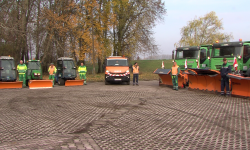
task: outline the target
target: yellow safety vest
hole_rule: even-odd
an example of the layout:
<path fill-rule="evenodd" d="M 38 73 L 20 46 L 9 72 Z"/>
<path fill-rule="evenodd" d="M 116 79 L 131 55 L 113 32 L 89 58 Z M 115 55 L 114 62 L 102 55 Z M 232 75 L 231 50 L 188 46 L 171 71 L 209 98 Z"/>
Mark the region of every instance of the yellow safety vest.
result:
<path fill-rule="evenodd" d="M 56 73 L 57 71 L 56 67 L 54 65 L 52 69 L 51 65 L 48 70 L 50 76 L 51 75 L 52 75 Z"/>
<path fill-rule="evenodd" d="M 21 74 L 25 74 L 27 69 L 27 66 L 24 64 L 19 64 L 17 67 L 18 73 Z"/>
<path fill-rule="evenodd" d="M 78 72 L 81 73 L 86 73 L 87 71 L 87 70 L 86 66 L 79 66 L 78 68 Z"/>

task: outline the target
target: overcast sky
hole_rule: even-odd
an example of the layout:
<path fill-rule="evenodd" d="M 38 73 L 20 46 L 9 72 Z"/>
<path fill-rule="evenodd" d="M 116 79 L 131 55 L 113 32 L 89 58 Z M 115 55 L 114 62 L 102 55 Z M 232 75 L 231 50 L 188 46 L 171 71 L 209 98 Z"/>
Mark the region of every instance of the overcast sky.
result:
<path fill-rule="evenodd" d="M 159 48 L 161 54 L 171 54 L 172 49 L 175 49 L 174 44 L 179 41 L 181 37 L 180 34 L 180 29 L 187 25 L 188 21 L 193 20 L 195 16 L 200 17 L 212 11 L 215 11 L 217 16 L 222 20 L 223 25 L 224 29 L 222 32 L 227 33 L 232 33 L 234 37 L 233 41 L 237 41 L 241 38 L 246 41 L 250 41 L 250 0 L 162 0 L 165 1 L 165 8 L 167 9 L 167 13 L 164 18 L 164 22 L 159 22 L 157 26 L 154 29 L 155 34 L 154 35 L 157 44 Z"/>

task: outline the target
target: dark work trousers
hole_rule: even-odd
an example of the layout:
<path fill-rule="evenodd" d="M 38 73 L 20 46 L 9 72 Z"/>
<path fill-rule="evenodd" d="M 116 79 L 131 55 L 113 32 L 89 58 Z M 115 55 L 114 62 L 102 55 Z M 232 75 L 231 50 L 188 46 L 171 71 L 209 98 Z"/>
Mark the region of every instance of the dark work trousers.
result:
<path fill-rule="evenodd" d="M 230 95 L 229 86 L 229 78 L 227 77 L 222 77 L 221 80 L 221 95 L 224 95 L 224 89 L 226 85 L 226 94 L 229 95 Z"/>
<path fill-rule="evenodd" d="M 133 74 L 133 84 L 135 84 L 135 80 L 136 80 L 136 84 L 138 84 L 138 74 Z"/>

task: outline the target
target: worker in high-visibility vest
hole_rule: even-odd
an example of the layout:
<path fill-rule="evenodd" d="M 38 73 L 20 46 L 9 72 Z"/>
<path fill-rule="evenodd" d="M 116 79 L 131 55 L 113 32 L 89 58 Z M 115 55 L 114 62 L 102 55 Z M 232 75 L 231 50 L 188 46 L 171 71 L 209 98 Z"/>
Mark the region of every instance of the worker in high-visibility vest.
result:
<path fill-rule="evenodd" d="M 136 81 L 136 85 L 139 85 L 138 82 L 139 71 L 139 67 L 137 63 L 138 62 L 135 62 L 132 68 L 133 68 L 133 85 L 134 87 Z"/>
<path fill-rule="evenodd" d="M 83 64 L 85 63 L 81 63 L 81 67 L 80 65 L 78 68 L 79 75 L 81 80 L 84 79 L 84 85 L 87 85 L 86 81 L 86 77 L 87 69 L 85 65 Z"/>
<path fill-rule="evenodd" d="M 20 59 L 20 64 L 18 64 L 17 69 L 19 76 L 19 81 L 23 81 L 23 87 L 27 86 L 26 85 L 26 75 L 27 67 L 24 63 L 23 65 L 23 61 L 21 60 Z"/>
<path fill-rule="evenodd" d="M 173 86 L 173 90 L 177 90 L 178 92 L 178 76 L 180 72 L 180 68 L 174 60 L 173 64 L 170 74 L 171 74 Z"/>
<path fill-rule="evenodd" d="M 231 66 L 227 63 L 227 59 L 225 58 L 223 58 L 223 63 L 220 70 L 221 78 L 221 96 L 224 96 L 224 89 L 226 86 L 226 95 L 227 97 L 230 96 L 229 83 L 229 77 L 226 75 L 229 73 L 231 73 Z"/>
<path fill-rule="evenodd" d="M 49 80 L 53 80 L 53 88 L 54 86 L 54 80 L 55 78 L 54 77 L 57 71 L 57 70 L 53 63 L 52 62 L 48 70 L 49 74 Z"/>

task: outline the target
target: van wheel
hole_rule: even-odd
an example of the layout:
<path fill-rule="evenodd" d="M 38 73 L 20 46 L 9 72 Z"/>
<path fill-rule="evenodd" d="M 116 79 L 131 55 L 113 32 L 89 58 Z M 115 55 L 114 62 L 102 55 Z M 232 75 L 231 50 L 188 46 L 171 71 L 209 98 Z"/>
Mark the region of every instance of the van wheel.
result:
<path fill-rule="evenodd" d="M 64 79 L 60 78 L 58 80 L 58 85 L 64 85 L 65 83 Z"/>

